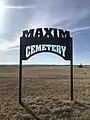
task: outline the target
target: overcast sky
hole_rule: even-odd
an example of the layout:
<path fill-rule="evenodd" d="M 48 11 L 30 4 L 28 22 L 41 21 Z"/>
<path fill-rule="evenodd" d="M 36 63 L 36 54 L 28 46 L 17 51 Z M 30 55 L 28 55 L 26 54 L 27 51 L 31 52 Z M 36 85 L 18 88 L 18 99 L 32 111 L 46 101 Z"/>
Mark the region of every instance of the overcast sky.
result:
<path fill-rule="evenodd" d="M 79 64 L 81 63 L 86 64 L 90 64 L 90 0 L 0 0 L 0 64 L 7 64 L 5 63 L 12 64 L 18 64 L 19 62 L 19 45 L 20 39 L 19 39 L 22 34 L 22 31 L 25 30 L 33 28 L 37 28 L 42 27 L 42 28 L 47 27 L 59 28 L 65 30 L 70 30 L 71 34 L 73 38 L 74 50 L 74 64 Z M 26 61 L 22 63 L 39 64 L 67 64 L 70 62 L 67 62 L 58 56 L 54 54 L 48 53 L 41 53 L 32 57 L 27 61 Z"/>

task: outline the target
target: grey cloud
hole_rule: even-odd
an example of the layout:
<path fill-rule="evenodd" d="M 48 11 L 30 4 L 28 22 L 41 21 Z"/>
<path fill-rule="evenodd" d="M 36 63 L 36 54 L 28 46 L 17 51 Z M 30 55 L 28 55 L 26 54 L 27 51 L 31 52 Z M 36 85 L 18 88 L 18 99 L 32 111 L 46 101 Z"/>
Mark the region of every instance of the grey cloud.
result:
<path fill-rule="evenodd" d="M 14 40 L 14 37 L 16 40 L 16 37 L 20 35 L 20 32 L 24 29 L 28 29 L 30 27 L 41 25 L 41 24 L 49 26 L 62 28 L 69 29 L 74 29 L 78 27 L 76 26 L 81 27 L 83 24 L 83 27 L 87 25 L 88 27 L 89 23 L 88 16 L 83 16 L 83 14 L 84 10 L 87 14 L 89 8 L 90 2 L 89 2 L 90 0 L 85 0 L 87 1 L 81 0 L 74 0 L 76 1 L 68 0 L 69 1 L 63 0 L 59 1 L 59 0 L 26 0 L 7 0 L 6 4 L 10 6 L 25 6 L 34 5 L 34 8 L 32 9 L 12 9 L 7 10 L 6 15 L 6 19 L 3 24 L 4 31 L 0 33 L 0 38 L 10 40 Z"/>
<path fill-rule="evenodd" d="M 78 28 L 82 27 L 86 27 L 90 26 L 90 13 L 82 19 L 77 21 L 77 23 L 72 27 L 80 27 Z"/>
<path fill-rule="evenodd" d="M 25 5 L 23 6 L 27 5 L 30 5 L 35 3 L 37 1 L 35 0 L 8 0 L 4 2 L 7 4 L 5 5 L 9 5 L 14 6 L 12 5 L 17 6 Z"/>
<path fill-rule="evenodd" d="M 7 50 L 7 52 L 10 51 L 19 51 L 20 50 L 20 46 L 19 45 L 15 45 L 15 46 L 7 48 L 6 52 Z"/>
<path fill-rule="evenodd" d="M 75 8 L 77 8 L 77 10 L 82 9 L 86 9 L 90 10 L 90 0 L 75 0 Z"/>
<path fill-rule="evenodd" d="M 72 11 L 70 12 L 72 13 L 68 14 L 64 17 L 63 16 L 60 20 L 60 17 L 58 17 L 59 19 L 57 22 L 53 23 L 53 26 L 56 27 L 60 27 L 64 29 L 70 29 L 68 30 L 79 29 L 85 28 L 89 26 L 90 26 L 90 12 L 86 9 L 88 8 L 84 9 L 84 7 L 81 13 L 81 11 L 77 11 L 77 13 L 76 13 Z M 61 20 L 63 17 L 64 19 L 61 21 Z"/>

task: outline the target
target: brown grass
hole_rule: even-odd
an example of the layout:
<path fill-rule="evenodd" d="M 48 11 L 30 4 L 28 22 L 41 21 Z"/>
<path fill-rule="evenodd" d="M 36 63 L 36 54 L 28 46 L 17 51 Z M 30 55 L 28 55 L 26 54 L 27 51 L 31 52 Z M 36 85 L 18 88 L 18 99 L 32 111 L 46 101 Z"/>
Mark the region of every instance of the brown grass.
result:
<path fill-rule="evenodd" d="M 86 67 L 82 68 L 74 67 L 74 101 L 70 102 L 70 75 L 69 77 L 70 68 L 67 66 L 47 66 L 37 67 L 33 66 L 35 67 L 24 67 L 23 70 L 23 83 L 22 96 L 22 100 L 26 105 L 29 109 L 33 110 L 36 115 L 42 120 L 90 120 L 90 71 L 90 67 Z M 0 68 L 0 120 L 34 120 L 34 119 L 31 115 L 27 113 L 23 107 L 18 103 L 18 90 L 19 92 L 18 85 L 18 67 L 13 67 L 8 66 Z"/>

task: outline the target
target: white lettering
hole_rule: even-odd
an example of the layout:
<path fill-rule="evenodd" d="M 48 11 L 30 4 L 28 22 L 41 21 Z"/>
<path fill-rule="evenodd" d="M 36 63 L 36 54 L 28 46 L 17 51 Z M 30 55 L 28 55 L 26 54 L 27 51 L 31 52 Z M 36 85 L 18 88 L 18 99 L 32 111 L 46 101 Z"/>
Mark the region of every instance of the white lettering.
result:
<path fill-rule="evenodd" d="M 35 45 L 27 46 L 26 49 L 26 58 L 31 57 L 29 56 L 35 53 L 35 52 L 44 51 L 49 51 L 47 52 L 51 51 L 53 52 L 53 51 L 60 54 L 61 56 L 61 53 L 63 57 L 65 57 L 66 47 L 67 46 L 54 45 L 48 45 L 45 44 L 41 45 Z"/>
<path fill-rule="evenodd" d="M 41 45 L 36 45 L 36 52 L 41 51 Z"/>
<path fill-rule="evenodd" d="M 33 54 L 37 51 L 36 50 L 35 51 L 36 47 L 37 46 L 33 45 L 31 47 L 31 54 Z"/>
<path fill-rule="evenodd" d="M 66 46 L 61 46 L 63 54 L 64 58 L 65 56 Z"/>
<path fill-rule="evenodd" d="M 26 57 L 27 59 L 30 55 L 30 46 L 27 46 L 26 49 Z"/>
<path fill-rule="evenodd" d="M 61 46 L 59 45 L 57 45 L 57 51 L 60 55 L 61 53 Z"/>
<path fill-rule="evenodd" d="M 52 45 L 52 51 L 57 52 L 57 48 L 56 45 Z"/>
<path fill-rule="evenodd" d="M 47 45 L 48 47 L 49 52 L 51 49 L 51 45 Z"/>
<path fill-rule="evenodd" d="M 49 52 L 51 48 L 51 45 L 47 45 Z"/>
<path fill-rule="evenodd" d="M 42 51 L 47 50 L 46 46 L 48 45 L 42 45 Z"/>

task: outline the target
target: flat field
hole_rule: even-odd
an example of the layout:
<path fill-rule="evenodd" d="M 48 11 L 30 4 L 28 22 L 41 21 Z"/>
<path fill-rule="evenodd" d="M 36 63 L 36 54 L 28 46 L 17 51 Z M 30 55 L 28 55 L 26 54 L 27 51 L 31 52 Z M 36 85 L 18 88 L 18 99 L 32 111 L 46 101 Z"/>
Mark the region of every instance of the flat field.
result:
<path fill-rule="evenodd" d="M 70 102 L 70 66 L 23 66 L 22 75 L 22 103 L 24 104 L 20 105 L 18 102 L 19 96 L 19 66 L 0 66 L 0 120 L 36 120 L 34 119 L 43 120 L 90 120 L 90 66 L 85 66 L 82 68 L 80 68 L 76 66 L 74 66 L 74 72 L 73 70 L 74 76 L 74 81 L 73 79 L 74 85 L 74 90 L 73 92 L 74 96 L 74 100 Z"/>

